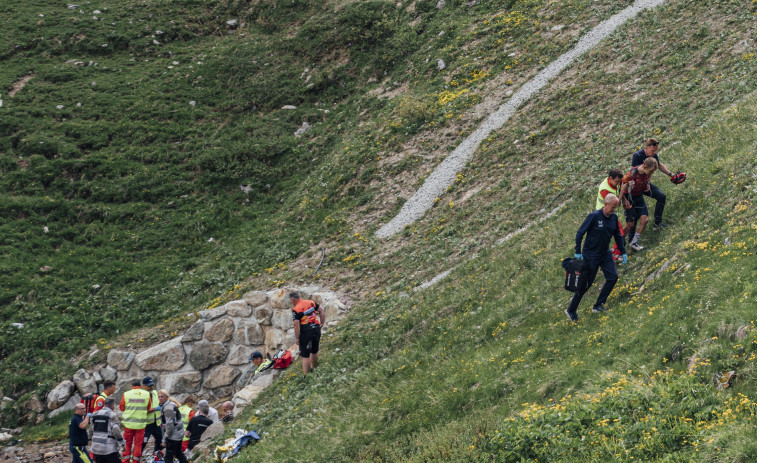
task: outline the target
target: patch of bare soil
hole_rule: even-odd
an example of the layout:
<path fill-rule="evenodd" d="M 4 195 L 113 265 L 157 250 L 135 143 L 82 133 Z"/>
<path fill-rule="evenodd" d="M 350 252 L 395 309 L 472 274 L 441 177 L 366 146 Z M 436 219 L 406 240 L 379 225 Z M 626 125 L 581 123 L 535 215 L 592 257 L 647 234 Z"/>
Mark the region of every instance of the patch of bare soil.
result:
<path fill-rule="evenodd" d="M 23 88 L 29 81 L 35 77 L 35 75 L 32 71 L 32 73 L 28 74 L 12 84 L 11 89 L 8 94 L 11 98 Z"/>

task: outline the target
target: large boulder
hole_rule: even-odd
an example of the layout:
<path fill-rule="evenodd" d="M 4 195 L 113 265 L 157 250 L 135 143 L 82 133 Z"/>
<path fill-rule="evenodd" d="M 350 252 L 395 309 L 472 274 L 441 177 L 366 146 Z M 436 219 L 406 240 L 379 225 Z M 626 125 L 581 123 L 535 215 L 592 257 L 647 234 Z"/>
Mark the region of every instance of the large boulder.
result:
<path fill-rule="evenodd" d="M 165 375 L 161 377 L 162 389 L 167 390 L 169 394 L 180 394 L 193 393 L 199 390 L 202 379 L 202 374 L 196 370 L 191 372 L 175 373 Z"/>
<path fill-rule="evenodd" d="M 263 328 L 254 320 L 249 320 L 241 323 L 238 329 L 234 333 L 233 339 L 235 344 L 250 345 L 259 345 L 264 343 L 265 335 Z"/>
<path fill-rule="evenodd" d="M 250 356 L 254 350 L 254 349 L 250 347 L 242 345 L 235 345 L 231 350 L 228 356 L 227 360 L 227 364 L 237 366 L 251 363 Z"/>
<path fill-rule="evenodd" d="M 95 380 L 93 376 L 83 369 L 79 369 L 73 376 L 73 381 L 79 391 L 80 395 L 84 395 L 98 392 L 97 391 L 97 385 Z"/>
<path fill-rule="evenodd" d="M 52 411 L 48 414 L 48 418 L 52 418 L 62 413 L 67 412 L 73 412 L 74 408 L 75 408 L 76 404 L 80 403 L 81 398 L 78 394 L 74 394 L 63 404 L 59 407 Z"/>
<path fill-rule="evenodd" d="M 243 297 L 244 301 L 251 307 L 257 307 L 262 305 L 266 303 L 268 299 L 267 293 L 263 291 L 251 291 L 244 294 Z"/>
<path fill-rule="evenodd" d="M 276 369 L 271 368 L 260 373 L 254 376 L 253 380 L 248 384 L 264 387 L 264 388 L 270 386 L 282 370 Z"/>
<path fill-rule="evenodd" d="M 249 306 L 245 300 L 238 300 L 236 301 L 232 301 L 226 304 L 227 311 L 227 315 L 231 317 L 249 317 L 252 312 L 252 308 Z"/>
<path fill-rule="evenodd" d="M 205 442 L 210 440 L 219 435 L 223 434 L 225 430 L 224 424 L 220 420 L 210 425 L 203 433 L 201 437 L 201 442 Z"/>
<path fill-rule="evenodd" d="M 271 321 L 273 313 L 273 309 L 266 305 L 255 307 L 253 316 L 259 324 L 264 325 L 271 325 Z"/>
<path fill-rule="evenodd" d="M 285 346 L 290 346 L 294 345 L 296 341 L 295 336 L 294 328 L 289 328 L 291 329 L 287 330 L 283 337 L 283 342 Z"/>
<path fill-rule="evenodd" d="M 275 309 L 291 309 L 292 305 L 289 298 L 289 294 L 293 289 L 282 288 L 274 291 L 273 292 L 270 297 L 270 305 Z"/>
<path fill-rule="evenodd" d="M 250 384 L 241 390 L 236 393 L 231 400 L 235 406 L 234 413 L 237 414 L 254 400 L 258 397 L 257 396 L 266 388 L 263 386 Z"/>
<path fill-rule="evenodd" d="M 198 341 L 202 339 L 204 334 L 205 326 L 205 322 L 199 321 L 194 324 L 187 330 L 182 338 L 182 342 L 189 342 Z"/>
<path fill-rule="evenodd" d="M 127 351 L 112 350 L 108 353 L 107 360 L 107 364 L 112 367 L 119 371 L 124 371 L 129 369 L 135 357 L 135 354 Z"/>
<path fill-rule="evenodd" d="M 234 322 L 228 318 L 224 318 L 211 326 L 205 333 L 205 338 L 209 341 L 215 341 L 226 342 L 230 340 L 234 332 Z"/>
<path fill-rule="evenodd" d="M 199 317 L 201 321 L 209 321 L 220 317 L 226 314 L 226 306 L 221 306 L 216 308 L 202 311 L 199 312 Z"/>
<path fill-rule="evenodd" d="M 135 359 L 138 366 L 144 371 L 176 371 L 183 365 L 186 359 L 186 355 L 180 338 L 174 338 L 174 339 L 161 343 L 139 353 Z"/>
<path fill-rule="evenodd" d="M 285 330 L 292 327 L 292 310 L 275 310 L 272 316 L 272 325 L 273 327 L 281 330 Z"/>
<path fill-rule="evenodd" d="M 189 361 L 196 370 L 204 370 L 210 366 L 218 364 L 226 359 L 228 351 L 223 344 L 215 342 L 213 343 L 205 341 L 202 341 L 195 344 L 189 356 Z"/>
<path fill-rule="evenodd" d="M 73 382 L 69 380 L 65 380 L 57 385 L 53 390 L 48 393 L 46 403 L 48 409 L 53 410 L 57 409 L 66 403 L 69 399 L 74 391 L 75 386 Z"/>
<path fill-rule="evenodd" d="M 42 413 L 45 409 L 45 405 L 41 399 L 37 395 L 33 395 L 27 403 L 27 409 L 33 411 L 37 413 Z"/>
<path fill-rule="evenodd" d="M 103 381 L 115 381 L 117 378 L 117 374 L 118 376 L 117 370 L 109 366 L 105 366 L 99 370 L 100 375 Z"/>
<path fill-rule="evenodd" d="M 322 305 L 324 309 L 326 316 L 327 321 L 335 321 L 341 319 L 348 311 L 348 307 L 336 298 L 332 298 L 325 301 Z"/>
<path fill-rule="evenodd" d="M 269 352 L 276 352 L 285 345 L 285 340 L 280 330 L 272 329 L 267 331 L 265 338 L 265 345 Z"/>
<path fill-rule="evenodd" d="M 207 389 L 213 389 L 231 385 L 240 374 L 239 370 L 226 365 L 220 365 L 210 370 L 206 371 L 204 375 L 205 379 L 203 382 L 202 386 Z"/>

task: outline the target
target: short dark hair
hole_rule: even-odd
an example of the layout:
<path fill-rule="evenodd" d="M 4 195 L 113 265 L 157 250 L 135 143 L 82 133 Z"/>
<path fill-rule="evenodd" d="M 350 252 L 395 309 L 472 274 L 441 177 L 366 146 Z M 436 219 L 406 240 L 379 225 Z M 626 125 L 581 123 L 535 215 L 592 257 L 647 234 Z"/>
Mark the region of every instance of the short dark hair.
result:
<path fill-rule="evenodd" d="M 619 178 L 624 176 L 622 175 L 624 175 L 622 171 L 618 169 L 611 169 L 608 173 L 608 177 L 611 178 Z"/>
<path fill-rule="evenodd" d="M 115 398 L 111 396 L 108 396 L 104 401 L 104 406 L 111 408 L 115 405 Z"/>
<path fill-rule="evenodd" d="M 199 413 L 206 416 L 209 414 L 209 405 L 205 404 L 201 404 L 203 405 L 199 405 Z"/>
<path fill-rule="evenodd" d="M 131 385 L 135 387 L 141 386 L 141 381 L 138 379 L 134 379 L 131 381 Z"/>
<path fill-rule="evenodd" d="M 646 140 L 645 145 L 646 146 L 657 146 L 659 143 L 660 142 L 656 139 L 654 138 L 650 138 Z"/>
<path fill-rule="evenodd" d="M 104 389 L 108 389 L 110 387 L 115 386 L 115 382 L 110 380 L 103 382 L 103 387 Z"/>
<path fill-rule="evenodd" d="M 292 299 L 298 300 L 300 299 L 300 295 L 299 292 L 295 291 L 293 291 L 289 293 L 289 297 Z"/>

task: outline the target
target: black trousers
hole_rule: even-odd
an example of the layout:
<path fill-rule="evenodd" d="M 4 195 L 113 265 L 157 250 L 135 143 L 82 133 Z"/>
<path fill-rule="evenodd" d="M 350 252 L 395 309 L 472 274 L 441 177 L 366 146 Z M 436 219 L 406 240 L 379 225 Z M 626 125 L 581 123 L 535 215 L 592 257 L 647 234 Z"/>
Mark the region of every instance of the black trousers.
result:
<path fill-rule="evenodd" d="M 576 315 L 578 307 L 583 296 L 592 285 L 600 267 L 606 280 L 601 290 L 594 306 L 603 305 L 606 301 L 618 280 L 618 276 L 611 253 L 608 251 L 600 257 L 588 257 L 584 256 L 586 266 L 582 278 L 586 277 L 588 283 L 585 290 L 575 292 L 568 309 L 569 313 Z"/>
<path fill-rule="evenodd" d="M 181 463 L 189 463 L 181 448 L 182 446 L 182 441 L 166 440 L 166 449 L 165 453 L 164 458 L 165 463 L 173 463 L 175 457 Z"/>
<path fill-rule="evenodd" d="M 154 448 L 153 453 L 161 450 L 162 436 L 162 432 L 160 424 L 156 423 L 151 423 L 146 425 L 145 430 L 143 442 L 143 447 L 142 452 L 145 453 L 145 448 L 148 442 L 150 436 L 152 435 L 154 439 Z"/>

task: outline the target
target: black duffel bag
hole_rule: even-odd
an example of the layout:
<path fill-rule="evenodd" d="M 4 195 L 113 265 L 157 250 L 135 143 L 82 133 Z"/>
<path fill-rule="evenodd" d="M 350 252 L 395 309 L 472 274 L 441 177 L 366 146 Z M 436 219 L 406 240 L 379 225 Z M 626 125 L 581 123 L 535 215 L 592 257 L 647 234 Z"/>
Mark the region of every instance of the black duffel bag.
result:
<path fill-rule="evenodd" d="M 566 272 L 564 289 L 572 292 L 576 292 L 583 289 L 586 289 L 586 278 L 582 277 L 585 270 L 585 261 L 569 257 L 562 260 L 562 265 Z"/>

